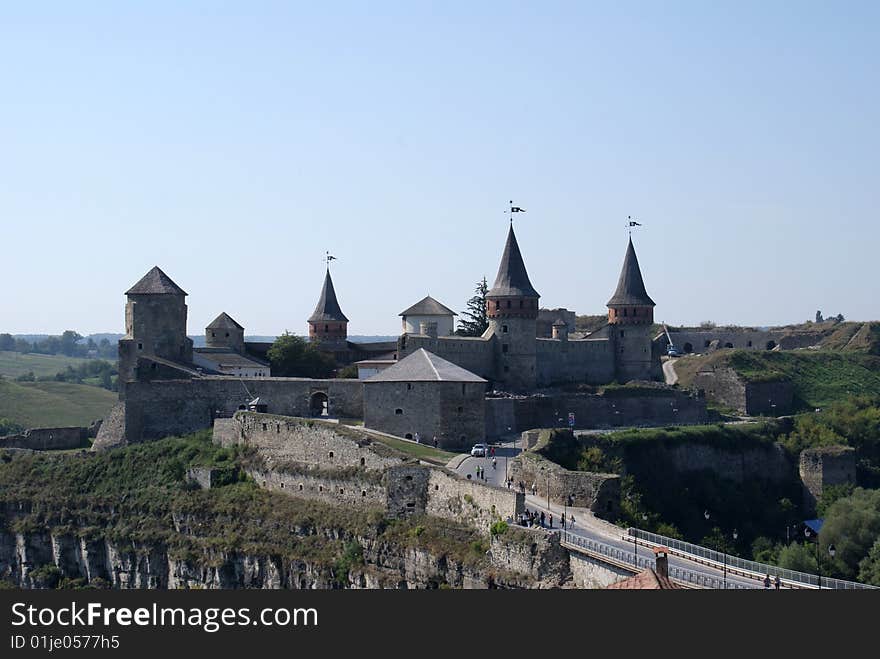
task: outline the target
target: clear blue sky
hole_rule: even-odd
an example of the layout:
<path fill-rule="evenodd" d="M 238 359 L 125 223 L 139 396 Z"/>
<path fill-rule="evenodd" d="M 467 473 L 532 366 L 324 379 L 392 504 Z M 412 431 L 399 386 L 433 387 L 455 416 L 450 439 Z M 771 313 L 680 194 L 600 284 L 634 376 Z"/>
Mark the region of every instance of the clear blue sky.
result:
<path fill-rule="evenodd" d="M 57 333 L 69 327 L 84 333 L 123 330 L 124 291 L 156 264 L 189 293 L 189 330 L 195 334 L 224 310 L 255 334 L 304 333 L 322 283 L 324 250 L 334 253 L 333 279 L 352 334 L 395 334 L 400 311 L 428 294 L 460 312 L 481 276 L 493 282 L 507 229 L 506 200 L 527 208 L 515 225 L 530 276 L 545 305 L 601 314 L 615 286 L 626 244 L 625 216 L 632 215 L 645 225 L 634 238 L 649 292 L 657 303 L 656 318 L 675 324 L 703 321 L 761 325 L 803 321 L 819 310 L 856 319 L 879 318 L 878 263 L 880 3 L 758 2 L 468 2 L 428 3 L 148 2 L 3 2 L 0 13 L 0 331 Z"/>

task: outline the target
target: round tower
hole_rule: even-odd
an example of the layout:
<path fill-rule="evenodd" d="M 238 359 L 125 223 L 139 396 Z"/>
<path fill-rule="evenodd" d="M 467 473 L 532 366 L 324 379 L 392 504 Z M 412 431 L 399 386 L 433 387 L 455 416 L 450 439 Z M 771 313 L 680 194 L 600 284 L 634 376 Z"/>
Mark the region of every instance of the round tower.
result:
<path fill-rule="evenodd" d="M 623 382 L 635 379 L 654 379 L 659 365 L 655 368 L 652 352 L 651 328 L 653 324 L 653 312 L 655 304 L 646 291 L 640 268 L 631 238 L 630 238 L 616 289 L 613 296 L 607 303 L 610 334 L 615 346 L 615 362 L 617 379 Z"/>
<path fill-rule="evenodd" d="M 511 223 L 498 272 L 494 284 L 487 294 L 487 314 L 489 326 L 483 336 L 488 337 L 494 336 L 497 341 L 496 353 L 498 357 L 496 369 L 496 381 L 503 386 L 515 390 L 533 389 L 536 385 L 536 324 L 540 294 L 531 285 Z"/>

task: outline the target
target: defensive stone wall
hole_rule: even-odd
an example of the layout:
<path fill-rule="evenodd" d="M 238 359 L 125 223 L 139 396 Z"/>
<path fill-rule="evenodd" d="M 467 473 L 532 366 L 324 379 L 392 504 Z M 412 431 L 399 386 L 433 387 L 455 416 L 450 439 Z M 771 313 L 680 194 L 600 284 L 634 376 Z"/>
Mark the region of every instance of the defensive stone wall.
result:
<path fill-rule="evenodd" d="M 432 337 L 425 335 L 414 335 L 406 334 L 401 336 L 398 342 L 398 355 L 400 360 L 412 353 L 422 348 L 467 370 L 489 381 L 495 380 L 495 340 L 478 337 L 466 337 L 448 336 Z"/>
<path fill-rule="evenodd" d="M 608 338 L 573 340 L 565 340 L 540 338 L 536 340 L 536 362 L 538 386 L 549 386 L 557 384 L 574 383 L 601 384 L 613 381 L 615 377 L 614 355 L 612 342 Z"/>
<path fill-rule="evenodd" d="M 804 513 L 809 514 L 815 513 L 817 502 L 821 496 L 824 488 L 828 486 L 856 483 L 856 450 L 851 447 L 838 445 L 807 449 L 801 452 L 799 460 L 799 473 L 804 491 Z"/>
<path fill-rule="evenodd" d="M 246 471 L 262 486 L 299 497 L 345 505 L 384 509 L 390 516 L 432 515 L 469 524 L 484 534 L 497 519 L 515 518 L 524 508 L 524 495 L 509 489 L 478 483 L 438 467 L 421 464 L 371 438 L 367 433 L 328 422 L 238 411 L 232 419 L 216 419 L 214 427 L 214 441 L 222 446 L 240 445 L 256 448 L 257 456 Z"/>
<path fill-rule="evenodd" d="M 89 428 L 80 427 L 60 427 L 58 428 L 35 428 L 26 430 L 21 433 L 0 437 L 0 449 L 11 448 L 38 450 L 57 450 L 81 448 L 88 447 Z"/>
<path fill-rule="evenodd" d="M 212 426 L 213 420 L 218 417 L 228 417 L 255 397 L 260 397 L 271 413 L 301 417 L 310 416 L 313 396 L 327 397 L 329 415 L 359 419 L 363 417 L 363 382 L 350 379 L 328 379 L 274 378 L 248 379 L 246 383 L 239 378 L 216 376 L 202 378 L 130 382 L 126 384 L 122 406 L 114 409 L 99 433 L 95 448 L 105 448 L 189 433 Z"/>
<path fill-rule="evenodd" d="M 524 431 L 532 428 L 568 426 L 568 413 L 575 414 L 575 429 L 609 428 L 627 426 L 655 426 L 704 423 L 709 420 L 704 398 L 686 391 L 669 388 L 653 388 L 646 391 L 626 388 L 611 391 L 601 394 L 574 394 L 562 393 L 524 397 L 486 398 L 486 436 L 491 439 L 507 434 Z"/>
<path fill-rule="evenodd" d="M 427 514 L 454 520 L 468 524 L 486 533 L 493 522 L 500 520 L 513 519 L 524 510 L 525 495 L 510 488 L 493 486 L 464 478 L 440 468 L 432 468 L 428 482 Z"/>
<path fill-rule="evenodd" d="M 693 382 L 693 388 L 701 392 L 709 400 L 744 414 L 753 415 L 767 414 L 775 416 L 791 413 L 793 406 L 793 386 L 790 381 L 781 380 L 766 382 L 747 382 L 733 368 L 722 366 L 712 370 L 697 372 Z"/>
<path fill-rule="evenodd" d="M 619 511 L 620 491 L 620 479 L 618 475 L 567 470 L 535 453 L 530 452 L 522 454 L 510 462 L 511 477 L 515 483 L 523 483 L 527 490 L 536 485 L 538 496 L 546 498 L 549 491 L 549 498 L 552 503 L 590 509 L 598 515 L 614 518 Z"/>

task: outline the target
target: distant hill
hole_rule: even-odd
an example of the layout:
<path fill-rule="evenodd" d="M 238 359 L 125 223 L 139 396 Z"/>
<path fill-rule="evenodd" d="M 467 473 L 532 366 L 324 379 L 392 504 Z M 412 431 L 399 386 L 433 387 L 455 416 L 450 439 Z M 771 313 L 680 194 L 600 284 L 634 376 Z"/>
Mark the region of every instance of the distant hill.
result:
<path fill-rule="evenodd" d="M 24 427 L 84 426 L 97 419 L 105 417 L 117 400 L 117 394 L 98 387 L 61 382 L 17 382 L 6 379 L 0 379 L 0 418 L 4 417 Z"/>
<path fill-rule="evenodd" d="M 34 377 L 53 376 L 59 372 L 65 370 L 68 365 L 75 367 L 84 362 L 89 361 L 85 358 L 69 357 L 62 355 L 48 355 L 29 353 L 20 353 L 8 351 L 0 351 L 0 375 L 9 378 L 13 378 L 33 372 Z"/>

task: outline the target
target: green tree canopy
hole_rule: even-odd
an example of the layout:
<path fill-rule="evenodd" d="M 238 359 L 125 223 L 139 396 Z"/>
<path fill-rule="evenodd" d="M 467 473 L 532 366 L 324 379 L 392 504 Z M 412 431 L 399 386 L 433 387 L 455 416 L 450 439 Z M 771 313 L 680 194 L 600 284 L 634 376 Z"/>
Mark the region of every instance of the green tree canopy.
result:
<path fill-rule="evenodd" d="M 487 284 L 487 280 L 484 276 L 481 281 L 477 283 L 474 296 L 467 301 L 467 310 L 462 312 L 462 316 L 459 321 L 456 333 L 461 336 L 481 336 L 488 326 L 488 322 L 486 306 L 486 297 L 489 289 Z"/>
<path fill-rule="evenodd" d="M 869 490 L 857 487 L 850 496 L 839 499 L 828 508 L 820 534 L 820 552 L 824 561 L 829 544 L 835 544 L 836 554 L 833 563 L 836 572 L 844 578 L 855 579 L 859 573 L 859 566 L 880 537 L 880 490 Z"/>
<path fill-rule="evenodd" d="M 335 367 L 335 361 L 331 356 L 319 350 L 317 344 L 308 342 L 301 337 L 285 332 L 282 336 L 278 337 L 268 351 L 267 355 L 270 361 L 272 376 L 291 377 L 326 378 L 332 377 Z"/>

